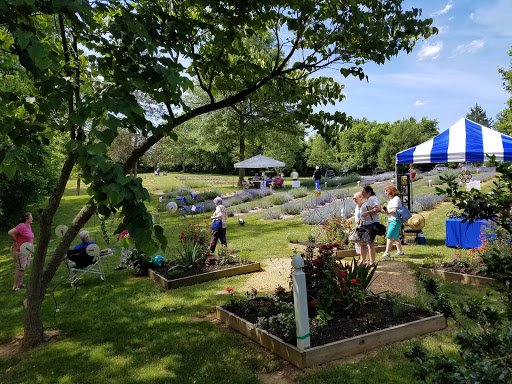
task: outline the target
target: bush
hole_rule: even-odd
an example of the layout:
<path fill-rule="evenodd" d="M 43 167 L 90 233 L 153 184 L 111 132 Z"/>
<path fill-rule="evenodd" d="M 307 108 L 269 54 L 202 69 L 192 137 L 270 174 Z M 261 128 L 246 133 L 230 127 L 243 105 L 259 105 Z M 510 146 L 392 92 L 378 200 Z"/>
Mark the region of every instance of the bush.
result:
<path fill-rule="evenodd" d="M 281 209 L 282 214 L 289 215 L 297 215 L 301 213 L 303 209 L 303 205 L 300 203 L 296 203 L 290 202 L 292 203 L 287 203 L 282 206 Z"/>
<path fill-rule="evenodd" d="M 270 210 L 263 213 L 261 217 L 264 220 L 277 220 L 281 218 L 279 212 L 274 210 Z"/>
<path fill-rule="evenodd" d="M 292 198 L 292 197 L 287 194 L 274 194 L 270 199 L 271 204 L 274 205 L 281 205 L 293 199 Z"/>
<path fill-rule="evenodd" d="M 289 192 L 290 195 L 295 199 L 304 197 L 308 195 L 308 191 L 307 188 L 303 187 L 299 187 L 301 188 L 292 188 Z"/>
<path fill-rule="evenodd" d="M 413 210 L 417 212 L 419 212 L 425 210 L 430 210 L 432 209 L 438 204 L 444 200 L 446 196 L 444 195 L 429 194 L 418 198 L 413 200 Z"/>
<path fill-rule="evenodd" d="M 192 190 L 188 187 L 183 185 L 175 189 L 172 189 L 166 192 L 167 198 L 170 199 L 174 199 L 177 197 L 189 196 L 192 192 Z"/>

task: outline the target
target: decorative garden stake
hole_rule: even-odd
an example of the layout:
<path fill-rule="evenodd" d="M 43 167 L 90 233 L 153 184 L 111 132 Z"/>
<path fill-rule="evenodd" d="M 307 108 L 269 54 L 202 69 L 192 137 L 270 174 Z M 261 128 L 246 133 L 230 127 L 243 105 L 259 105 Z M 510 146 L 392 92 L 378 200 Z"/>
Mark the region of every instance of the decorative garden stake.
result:
<path fill-rule="evenodd" d="M 304 262 L 302 258 L 299 254 L 295 254 L 292 259 L 292 266 L 294 269 L 292 275 L 295 316 L 297 340 L 297 347 L 300 351 L 310 347 L 309 321 L 308 312 L 307 294 L 306 285 L 306 276 L 302 269 L 304 266 Z"/>

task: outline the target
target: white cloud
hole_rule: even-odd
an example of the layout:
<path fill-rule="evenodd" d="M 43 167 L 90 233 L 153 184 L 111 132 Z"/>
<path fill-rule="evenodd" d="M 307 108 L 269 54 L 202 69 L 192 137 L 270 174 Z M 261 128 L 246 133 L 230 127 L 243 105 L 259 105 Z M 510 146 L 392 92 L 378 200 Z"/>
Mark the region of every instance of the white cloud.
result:
<path fill-rule="evenodd" d="M 416 102 L 415 100 L 414 106 L 422 106 L 428 103 L 428 101 L 417 100 Z"/>
<path fill-rule="evenodd" d="M 443 45 L 442 41 L 431 45 L 427 43 L 424 44 L 421 49 L 418 55 L 419 60 L 423 60 L 429 58 L 435 59 L 439 57 Z"/>
<path fill-rule="evenodd" d="M 472 21 L 478 24 L 487 26 L 489 28 L 488 35 L 489 37 L 491 33 L 501 36 L 509 37 L 512 36 L 512 28 L 510 28 L 510 17 L 512 10 L 512 2 L 509 0 L 497 0 L 489 3 L 487 3 L 474 11 Z"/>
<path fill-rule="evenodd" d="M 434 15 L 438 15 L 445 14 L 453 7 L 452 1 L 449 1 L 447 5 L 441 10 L 437 12 L 434 13 Z"/>
<path fill-rule="evenodd" d="M 474 40 L 467 44 L 461 44 L 456 47 L 454 51 L 450 57 L 453 57 L 465 54 L 472 54 L 476 53 L 482 49 L 485 45 L 485 41 L 481 39 L 477 40 Z"/>

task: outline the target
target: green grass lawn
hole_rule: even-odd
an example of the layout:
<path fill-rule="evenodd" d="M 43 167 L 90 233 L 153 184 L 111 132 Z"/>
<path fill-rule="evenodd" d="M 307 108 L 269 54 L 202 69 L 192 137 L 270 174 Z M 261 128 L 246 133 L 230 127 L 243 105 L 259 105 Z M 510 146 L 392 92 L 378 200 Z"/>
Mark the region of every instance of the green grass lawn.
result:
<path fill-rule="evenodd" d="M 106 281 L 102 282 L 98 276 L 86 276 L 75 291 L 67 281 L 67 267 L 61 266 L 43 303 L 43 317 L 46 329 L 62 331 L 57 341 L 43 345 L 27 353 L 0 359 L 0 383 L 234 383 L 260 383 L 259 373 L 276 371 L 288 364 L 238 334 L 211 322 L 208 316 L 216 305 L 226 303 L 229 298 L 224 294 L 226 286 L 241 287 L 248 277 L 239 276 L 170 291 L 163 290 L 149 279 L 134 277 L 132 270 L 112 271 L 119 261 L 119 250 L 105 261 Z M 411 366 L 402 355 L 411 342 L 404 342 L 367 355 L 362 358 L 298 373 L 298 383 L 414 383 Z M 228 218 L 228 247 L 248 251 L 251 259 L 263 262 L 271 258 L 292 256 L 287 247 L 287 236 L 291 233 L 307 237 L 312 227 L 303 224 L 299 217 L 283 220 L 260 220 L 262 211 L 244 215 L 245 226 L 238 225 L 238 217 Z M 0 235 L 0 343 L 5 343 L 22 334 L 22 311 L 23 291 L 11 292 L 14 264 L 9 252 L 10 241 L 5 227 Z M 425 229 L 427 245 L 405 247 L 407 258 L 400 259 L 416 267 L 425 257 L 452 258 L 456 250 L 444 247 L 444 221 L 451 205 L 447 204 L 429 213 Z M 199 175 L 170 174 L 163 176 L 142 175 L 150 192 L 157 194 L 185 183 L 198 190 L 206 190 Z M 76 180 L 69 183 L 54 225 L 69 223 L 88 196 L 75 196 Z M 201 225 L 209 213 L 188 219 L 162 211 L 160 218 L 172 247 L 177 245 L 182 226 L 192 220 Z M 428 350 L 437 351 L 440 344 L 446 353 L 455 353 L 449 336 L 457 330 L 451 322 L 449 329 L 418 339 Z M 451 296 L 462 302 L 470 297 L 484 296 L 485 290 L 448 283 L 445 288 Z M 106 244 L 100 233 L 98 219 L 92 219 L 85 228 L 91 232 L 91 238 L 105 248 Z M 222 194 L 239 189 L 230 185 L 232 177 L 221 177 L 213 187 Z M 113 230 L 118 226 L 116 219 L 106 225 Z M 346 187 L 350 192 L 356 188 L 354 184 Z M 39 230 L 34 220 L 34 234 Z M 499 295 L 493 295 L 493 300 L 499 301 Z"/>

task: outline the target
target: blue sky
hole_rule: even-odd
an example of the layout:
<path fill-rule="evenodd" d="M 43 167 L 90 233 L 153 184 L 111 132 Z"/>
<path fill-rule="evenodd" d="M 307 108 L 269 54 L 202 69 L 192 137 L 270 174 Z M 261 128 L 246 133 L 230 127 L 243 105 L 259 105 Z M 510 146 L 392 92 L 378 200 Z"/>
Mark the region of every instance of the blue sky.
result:
<path fill-rule="evenodd" d="M 422 18 L 433 18 L 433 25 L 441 30 L 438 34 L 424 41 L 420 39 L 410 54 L 402 53 L 383 65 L 369 64 L 364 67 L 370 82 L 360 81 L 354 78 L 345 78 L 333 70 L 322 74 L 334 77 L 337 81 L 345 85 L 346 99 L 328 110 L 338 110 L 347 113 L 355 118 L 367 118 L 372 121 L 391 122 L 411 117 L 418 119 L 425 117 L 438 120 L 440 132 L 447 129 L 459 119 L 465 116 L 476 103 L 486 111 L 488 117 L 493 118 L 506 107 L 505 103 L 511 95 L 504 91 L 498 68 L 510 69 L 511 59 L 508 53 L 512 45 L 512 0 L 406 0 L 403 5 L 403 9 L 422 8 Z"/>

